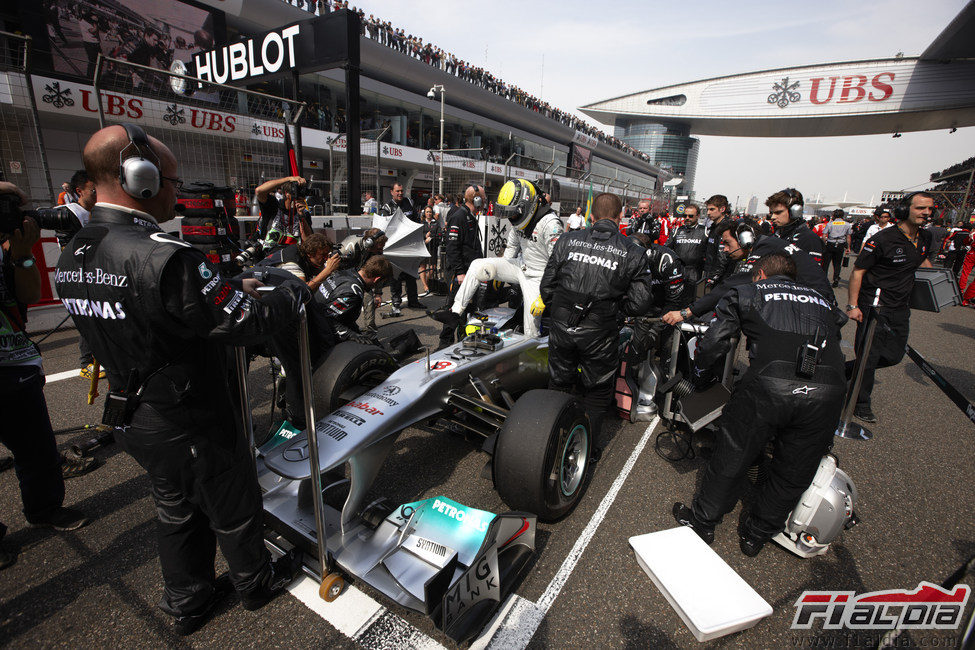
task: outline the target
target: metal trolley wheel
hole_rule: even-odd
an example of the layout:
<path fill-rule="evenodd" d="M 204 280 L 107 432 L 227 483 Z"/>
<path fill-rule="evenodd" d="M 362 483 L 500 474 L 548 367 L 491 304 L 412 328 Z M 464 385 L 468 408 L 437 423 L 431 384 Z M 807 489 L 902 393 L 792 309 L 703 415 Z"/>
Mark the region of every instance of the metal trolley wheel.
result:
<path fill-rule="evenodd" d="M 340 573 L 333 572 L 325 576 L 320 584 L 319 595 L 325 602 L 333 602 L 344 591 L 346 584 L 344 577 Z"/>

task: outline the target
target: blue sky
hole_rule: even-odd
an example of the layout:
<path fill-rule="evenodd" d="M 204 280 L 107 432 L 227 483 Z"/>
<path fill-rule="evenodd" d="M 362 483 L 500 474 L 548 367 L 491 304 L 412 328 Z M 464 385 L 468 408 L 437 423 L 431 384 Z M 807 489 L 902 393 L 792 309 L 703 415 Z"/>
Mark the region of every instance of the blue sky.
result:
<path fill-rule="evenodd" d="M 856 3 L 832 1 L 810 2 L 706 2 L 570 1 L 560 2 L 497 0 L 489 3 L 452 0 L 362 0 L 362 8 L 471 62 L 565 110 L 623 94 L 715 76 L 797 65 L 919 54 L 965 5 L 964 0 L 869 0 Z M 744 204 L 753 193 L 761 198 L 785 186 L 796 186 L 807 195 L 821 194 L 827 199 L 851 198 L 866 202 L 885 189 L 898 189 L 924 183 L 929 174 L 975 154 L 975 126 L 948 135 L 947 131 L 908 133 L 895 140 L 889 135 L 819 138 L 729 138 L 702 136 L 696 186 L 698 197 L 722 192 Z"/>

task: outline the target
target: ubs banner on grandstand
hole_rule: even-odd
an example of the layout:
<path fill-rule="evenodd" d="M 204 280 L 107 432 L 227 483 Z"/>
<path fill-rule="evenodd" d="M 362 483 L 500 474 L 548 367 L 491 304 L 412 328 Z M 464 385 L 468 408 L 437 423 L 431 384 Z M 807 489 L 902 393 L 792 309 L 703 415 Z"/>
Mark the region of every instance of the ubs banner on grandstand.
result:
<path fill-rule="evenodd" d="M 123 93 L 101 90 L 101 98 L 106 119 L 112 121 L 126 121 L 138 124 L 148 129 L 163 129 L 185 131 L 239 139 L 282 142 L 284 135 L 282 122 L 264 120 L 244 115 L 222 111 L 216 108 L 196 103 L 192 105 L 181 103 L 176 96 L 170 101 Z M 93 86 L 81 83 L 41 76 L 32 76 L 36 104 L 39 111 L 98 119 L 98 100 Z M 19 98 L 5 97 L 15 104 Z M 27 108 L 26 98 L 21 98 Z"/>

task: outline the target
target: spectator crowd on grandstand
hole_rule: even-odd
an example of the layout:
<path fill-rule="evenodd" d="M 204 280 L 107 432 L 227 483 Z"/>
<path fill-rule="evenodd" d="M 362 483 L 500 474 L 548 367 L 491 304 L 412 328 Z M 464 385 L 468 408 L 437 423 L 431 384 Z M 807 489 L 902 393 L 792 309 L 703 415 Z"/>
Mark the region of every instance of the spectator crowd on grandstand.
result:
<path fill-rule="evenodd" d="M 422 38 L 412 35 L 371 14 L 366 18 L 365 11 L 349 4 L 348 0 L 319 0 L 315 3 L 310 0 L 291 0 L 291 4 L 319 15 L 333 11 L 349 9 L 358 15 L 362 21 L 364 35 L 382 44 L 483 88 L 578 131 L 582 132 L 648 163 L 653 162 L 648 155 L 576 117 L 559 109 L 519 88 L 496 77 L 482 68 L 473 65 L 429 43 L 424 43 Z"/>

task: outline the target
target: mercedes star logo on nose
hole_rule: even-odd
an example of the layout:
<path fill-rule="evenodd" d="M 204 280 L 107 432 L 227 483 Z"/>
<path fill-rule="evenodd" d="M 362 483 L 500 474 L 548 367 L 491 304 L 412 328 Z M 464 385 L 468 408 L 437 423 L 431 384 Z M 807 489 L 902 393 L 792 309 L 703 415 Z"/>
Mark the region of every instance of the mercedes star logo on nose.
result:
<path fill-rule="evenodd" d="M 292 443 L 282 454 L 285 459 L 291 462 L 295 462 L 308 459 L 308 442 L 306 438 Z"/>

